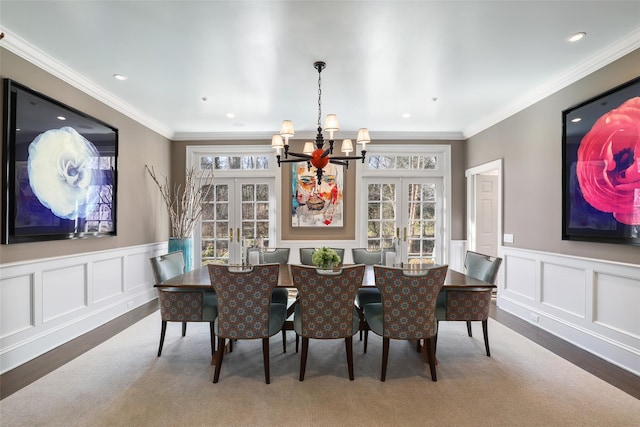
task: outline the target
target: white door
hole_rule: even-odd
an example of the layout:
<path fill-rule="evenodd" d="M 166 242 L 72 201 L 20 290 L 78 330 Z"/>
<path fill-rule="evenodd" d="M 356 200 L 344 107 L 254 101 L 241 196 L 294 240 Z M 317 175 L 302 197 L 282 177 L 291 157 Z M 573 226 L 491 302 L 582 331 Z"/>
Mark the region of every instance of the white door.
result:
<path fill-rule="evenodd" d="M 202 264 L 214 263 L 233 264 L 241 264 L 245 259 L 245 248 L 260 244 L 266 247 L 270 246 L 270 242 L 275 242 L 275 181 L 271 178 L 214 178 L 213 189 L 209 193 L 209 200 L 203 210 L 199 231 L 196 235 L 196 242 L 201 248 Z"/>
<path fill-rule="evenodd" d="M 410 264 L 425 263 L 441 263 L 443 259 L 443 238 L 442 229 L 443 201 L 442 180 L 438 178 L 371 178 L 364 179 L 363 183 L 366 190 L 363 194 L 363 204 L 366 208 L 367 221 L 366 234 L 360 241 L 367 241 L 367 248 L 374 249 L 395 247 L 397 254 L 396 261 Z"/>
<path fill-rule="evenodd" d="M 476 251 L 485 254 L 493 256 L 498 256 L 498 250 L 497 246 L 498 238 L 498 215 L 498 179 L 497 175 L 489 175 L 481 174 L 476 176 L 475 183 L 476 211 L 477 215 L 476 220 Z"/>

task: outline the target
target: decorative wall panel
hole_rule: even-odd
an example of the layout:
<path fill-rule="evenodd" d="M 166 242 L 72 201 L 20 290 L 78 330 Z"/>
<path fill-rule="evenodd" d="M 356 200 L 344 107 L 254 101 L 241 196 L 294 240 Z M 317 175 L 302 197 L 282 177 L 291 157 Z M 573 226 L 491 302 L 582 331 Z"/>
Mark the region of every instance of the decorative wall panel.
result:
<path fill-rule="evenodd" d="M 43 299 L 42 316 L 45 323 L 64 315 L 83 308 L 87 306 L 87 277 L 85 265 L 75 265 L 62 268 L 42 272 L 42 293 Z"/>
<path fill-rule="evenodd" d="M 122 266 L 123 262 L 121 258 L 112 258 L 93 263 L 92 273 L 93 291 L 93 296 L 92 301 L 95 303 L 101 302 L 124 292 L 123 274 L 123 270 Z"/>
<path fill-rule="evenodd" d="M 13 277 L 0 279 L 0 300 L 2 303 L 2 309 L 0 313 L 0 339 L 4 337 L 30 328 L 34 326 L 33 304 L 33 276 L 29 274 Z"/>
<path fill-rule="evenodd" d="M 585 318 L 586 304 L 587 279 L 585 270 L 549 263 L 544 263 L 542 270 L 541 293 L 541 303 L 548 306 L 565 312 L 581 318 Z"/>
<path fill-rule="evenodd" d="M 594 289 L 597 303 L 594 309 L 594 322 L 612 329 L 640 338 L 640 281 L 627 277 L 603 273 L 598 272 L 595 276 Z"/>

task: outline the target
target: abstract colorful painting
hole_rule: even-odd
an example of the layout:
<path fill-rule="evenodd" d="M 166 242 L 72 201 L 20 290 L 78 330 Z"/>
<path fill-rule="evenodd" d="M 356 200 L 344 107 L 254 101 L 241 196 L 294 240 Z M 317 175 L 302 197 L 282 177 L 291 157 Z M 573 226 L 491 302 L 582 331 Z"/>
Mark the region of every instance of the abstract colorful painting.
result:
<path fill-rule="evenodd" d="M 291 180 L 292 186 L 292 227 L 343 227 L 343 208 L 343 166 L 329 164 L 323 168 L 322 182 L 317 182 L 316 168 L 312 166 L 310 168 L 307 162 L 293 163 Z"/>

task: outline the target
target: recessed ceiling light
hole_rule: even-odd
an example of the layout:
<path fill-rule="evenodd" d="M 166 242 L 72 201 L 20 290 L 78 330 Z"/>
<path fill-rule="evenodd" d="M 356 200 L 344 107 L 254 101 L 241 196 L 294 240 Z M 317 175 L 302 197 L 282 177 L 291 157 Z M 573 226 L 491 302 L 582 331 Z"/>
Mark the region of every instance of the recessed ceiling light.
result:
<path fill-rule="evenodd" d="M 129 78 L 121 74 L 113 74 L 113 77 L 118 80 L 123 81 L 128 79 Z"/>
<path fill-rule="evenodd" d="M 63 121 L 67 119 L 63 116 L 57 116 L 57 119 Z"/>
<path fill-rule="evenodd" d="M 575 118 L 571 120 L 571 122 L 576 123 L 581 121 L 581 118 L 577 117 L 579 118 Z"/>
<path fill-rule="evenodd" d="M 439 99 L 437 97 L 432 97 L 432 102 L 435 102 Z"/>
<path fill-rule="evenodd" d="M 201 100 L 204 102 L 205 102 L 209 99 L 205 96 L 204 96 L 200 98 L 202 99 Z"/>
<path fill-rule="evenodd" d="M 573 42 L 579 41 L 580 40 L 586 36 L 586 33 L 584 32 L 579 32 L 574 34 L 569 37 L 568 41 Z"/>
<path fill-rule="evenodd" d="M 410 118 L 411 116 L 411 114 L 409 113 L 403 113 L 402 116 L 404 118 Z"/>
<path fill-rule="evenodd" d="M 235 118 L 235 114 L 230 112 L 226 114 L 226 117 L 229 118 Z"/>

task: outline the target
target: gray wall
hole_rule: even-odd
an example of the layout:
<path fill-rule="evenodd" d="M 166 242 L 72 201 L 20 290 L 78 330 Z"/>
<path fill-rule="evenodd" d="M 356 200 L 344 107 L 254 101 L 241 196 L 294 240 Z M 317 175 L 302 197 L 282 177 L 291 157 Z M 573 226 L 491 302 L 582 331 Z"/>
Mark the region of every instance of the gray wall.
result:
<path fill-rule="evenodd" d="M 562 220 L 562 111 L 640 75 L 640 48 L 618 60 L 492 127 L 470 138 L 467 143 L 467 169 L 500 158 L 504 159 L 504 213 L 504 232 L 514 234 L 514 242 L 505 245 L 528 249 L 636 264 L 640 263 L 640 246 L 567 241 L 561 240 Z M 640 153 L 635 153 L 636 160 Z"/>
<path fill-rule="evenodd" d="M 89 96 L 5 49 L 0 48 L 0 77 L 9 78 L 105 122 L 119 129 L 117 236 L 108 238 L 57 241 L 4 245 L 0 245 L 0 262 L 5 263 L 119 248 L 167 240 L 169 233 L 168 219 L 156 188 L 144 169 L 145 163 L 156 166 L 156 170 L 170 174 L 170 141 L 115 110 Z"/>
<path fill-rule="evenodd" d="M 466 209 L 464 168 L 465 148 L 465 141 L 437 140 L 422 141 L 416 140 L 390 140 L 378 141 L 374 139 L 373 143 L 406 145 L 410 144 L 451 145 L 451 211 L 451 240 L 465 240 Z M 289 217 L 280 214 L 280 223 L 282 240 L 351 240 L 356 238 L 355 225 L 355 209 L 356 197 L 347 196 L 345 204 L 345 227 L 329 229 L 319 228 L 293 228 Z M 186 162 L 186 147 L 193 145 L 227 145 L 250 144 L 270 144 L 271 140 L 247 140 L 241 141 L 236 140 L 232 141 L 181 141 L 172 143 L 172 168 L 174 176 L 184 182 L 184 170 Z M 282 198 L 279 208 L 279 212 L 288 212 L 290 208 L 291 192 L 291 187 L 288 179 L 282 179 Z M 345 171 L 345 194 L 354 195 L 356 170 L 353 166 Z M 299 140 L 290 142 L 294 146 L 299 145 L 294 151 L 301 152 L 303 141 Z M 290 173 L 289 165 L 283 164 L 282 174 Z M 375 139 L 375 133 L 371 135 Z"/>

